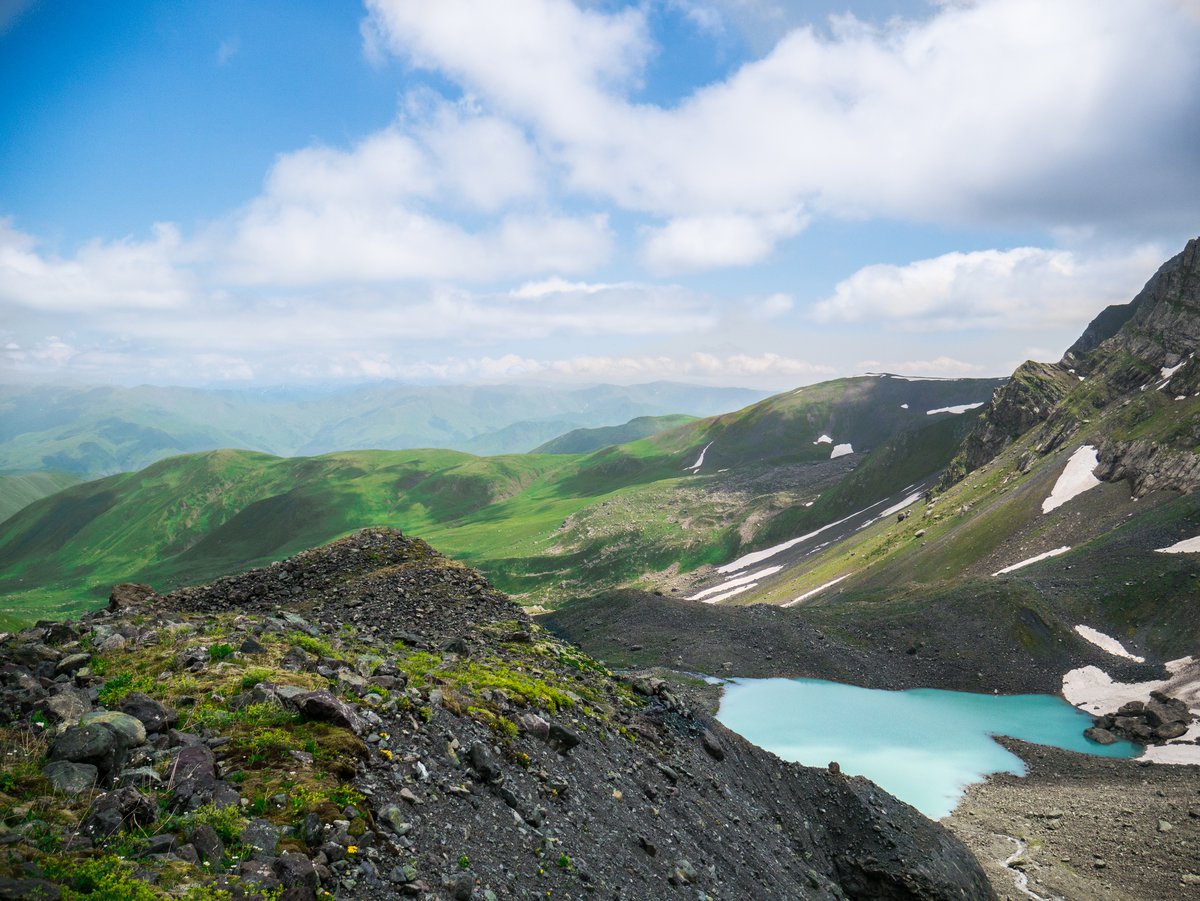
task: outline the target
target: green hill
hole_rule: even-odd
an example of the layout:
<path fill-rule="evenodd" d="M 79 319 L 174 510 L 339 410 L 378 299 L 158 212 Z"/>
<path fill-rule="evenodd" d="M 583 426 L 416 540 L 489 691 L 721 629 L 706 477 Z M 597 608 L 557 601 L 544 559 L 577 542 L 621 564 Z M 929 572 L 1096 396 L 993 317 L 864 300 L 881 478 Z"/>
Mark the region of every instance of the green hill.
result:
<path fill-rule="evenodd" d="M 622 425 L 587 429 L 576 429 L 559 436 L 535 448 L 532 453 L 561 454 L 590 453 L 611 446 L 635 441 L 692 422 L 696 417 L 680 414 L 648 417 L 637 417 Z"/>
<path fill-rule="evenodd" d="M 10 475 L 0 475 L 0 521 L 7 519 L 23 507 L 36 500 L 55 493 L 79 482 L 79 478 L 67 473 L 48 471 Z"/>
<path fill-rule="evenodd" d="M 864 494 L 888 496 L 944 467 L 972 413 L 925 415 L 945 402 L 982 403 L 998 381 L 914 382 L 871 376 L 814 386 L 761 402 L 734 414 L 690 422 L 657 436 L 583 455 L 530 454 L 482 458 L 446 450 L 360 451 L 292 458 L 225 450 L 169 458 L 146 468 L 75 486 L 29 505 L 0 526 L 0 587 L 8 618 L 26 618 L 82 610 L 115 581 L 146 581 L 163 588 L 210 578 L 283 557 L 367 525 L 385 525 L 420 533 L 485 571 L 502 586 L 531 603 L 558 604 L 565 596 L 720 562 L 771 531 L 773 520 L 797 516 L 837 518 Z M 831 444 L 817 441 L 826 431 L 881 443 L 872 454 L 853 453 L 834 457 Z M 894 459 L 900 446 L 922 446 L 906 466 L 877 463 Z M 895 401 L 901 394 L 912 402 L 906 411 Z"/>

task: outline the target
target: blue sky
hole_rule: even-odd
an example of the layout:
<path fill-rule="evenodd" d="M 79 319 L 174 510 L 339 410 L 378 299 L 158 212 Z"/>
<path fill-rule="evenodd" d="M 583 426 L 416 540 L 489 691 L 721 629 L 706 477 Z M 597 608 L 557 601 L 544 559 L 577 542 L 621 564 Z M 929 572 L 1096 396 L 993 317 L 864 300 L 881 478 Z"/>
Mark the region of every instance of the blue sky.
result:
<path fill-rule="evenodd" d="M 873 369 L 932 375 L 1003 375 L 1026 357 L 1054 359 L 1103 305 L 1128 300 L 1161 262 L 1200 230 L 1200 6 L 1193 0 L 1062 0 L 1050 6 L 1030 0 L 661 0 L 636 3 L 557 0 L 411 0 L 77 4 L 66 0 L 0 1 L 0 378 L 136 383 L 253 384 L 370 379 L 644 381 L 660 378 L 780 388 Z"/>

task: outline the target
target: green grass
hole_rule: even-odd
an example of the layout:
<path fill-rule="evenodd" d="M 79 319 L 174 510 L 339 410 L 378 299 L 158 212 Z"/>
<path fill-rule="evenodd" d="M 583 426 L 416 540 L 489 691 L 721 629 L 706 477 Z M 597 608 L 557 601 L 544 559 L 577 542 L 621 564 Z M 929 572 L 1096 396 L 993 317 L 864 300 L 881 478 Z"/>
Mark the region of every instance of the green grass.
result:
<path fill-rule="evenodd" d="M 994 381 L 924 382 L 859 377 L 800 389 L 728 415 L 684 423 L 658 435 L 584 455 L 530 454 L 482 458 L 448 450 L 352 451 L 313 457 L 280 458 L 256 452 L 223 450 L 168 458 L 143 469 L 76 486 L 28 505 L 0 527 L 0 626 L 41 616 L 60 617 L 94 607 L 116 581 L 146 581 L 161 590 L 208 580 L 276 560 L 372 525 L 395 527 L 426 539 L 442 551 L 482 569 L 503 589 L 534 603 L 553 604 L 572 591 L 639 582 L 645 575 L 676 566 L 684 570 L 723 560 L 811 517 L 840 518 L 842 505 L 876 501 L 939 466 L 964 417 L 928 420 L 923 409 L 980 398 L 991 392 Z M 866 452 L 910 431 L 903 460 L 898 445 L 871 456 L 844 487 L 831 491 L 817 509 L 795 516 L 817 492 L 832 488 L 826 475 L 803 488 L 748 489 L 754 476 L 782 463 L 794 466 L 828 461 L 829 446 L 813 442 L 823 432 Z M 686 469 L 711 442 L 702 473 Z"/>

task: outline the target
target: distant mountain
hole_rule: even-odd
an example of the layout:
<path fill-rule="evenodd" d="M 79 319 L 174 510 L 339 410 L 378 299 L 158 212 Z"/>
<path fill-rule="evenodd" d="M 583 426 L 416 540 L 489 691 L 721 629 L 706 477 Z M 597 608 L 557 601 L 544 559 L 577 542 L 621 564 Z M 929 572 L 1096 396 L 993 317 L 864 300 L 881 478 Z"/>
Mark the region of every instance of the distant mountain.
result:
<path fill-rule="evenodd" d="M 621 424 L 636 416 L 675 413 L 709 415 L 735 409 L 762 398 L 765 392 L 734 388 L 713 388 L 662 382 L 643 385 L 566 388 L 523 386 L 418 386 L 384 383 L 326 392 L 216 390 L 142 386 L 134 388 L 0 385 L 0 473 L 58 469 L 86 478 L 139 469 L 171 455 L 222 448 L 238 448 L 291 457 L 357 449 L 449 448 L 483 454 L 524 452 L 570 429 Z"/>
<path fill-rule="evenodd" d="M 72 475 L 60 472 L 37 472 L 14 475 L 0 475 L 0 521 L 3 521 L 28 504 L 43 497 L 48 496 L 78 483 L 79 479 Z"/>
<path fill-rule="evenodd" d="M 608 447 L 645 438 L 693 421 L 696 417 L 680 414 L 675 415 L 638 417 L 621 425 L 587 429 L 576 429 L 561 435 L 535 448 L 532 453 L 561 454 L 588 453 Z"/>
<path fill-rule="evenodd" d="M 890 376 L 866 376 L 798 389 L 729 414 L 692 421 L 665 432 L 586 455 L 544 454 L 479 457 L 448 450 L 354 451 L 311 457 L 285 458 L 247 451 L 223 450 L 171 457 L 141 470 L 85 483 L 33 503 L 0 525 L 0 590 L 8 617 L 54 615 L 87 607 L 89 595 L 117 581 L 139 580 L 163 587 L 195 582 L 280 558 L 367 525 L 390 525 L 425 535 L 448 551 L 484 569 L 500 584 L 531 602 L 555 604 L 566 594 L 629 583 L 659 572 L 687 570 L 723 559 L 765 536 L 834 514 L 864 496 L 885 497 L 941 470 L 1000 380 L 912 381 Z"/>

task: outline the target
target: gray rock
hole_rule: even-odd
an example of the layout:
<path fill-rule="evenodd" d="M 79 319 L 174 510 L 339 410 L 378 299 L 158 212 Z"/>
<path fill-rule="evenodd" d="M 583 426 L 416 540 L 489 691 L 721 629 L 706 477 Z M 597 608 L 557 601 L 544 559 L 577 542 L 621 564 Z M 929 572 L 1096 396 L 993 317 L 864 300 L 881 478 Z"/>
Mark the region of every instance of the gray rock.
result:
<path fill-rule="evenodd" d="M 578 734 L 566 727 L 556 723 L 550 726 L 546 740 L 548 745 L 553 749 L 564 755 L 579 744 L 581 740 Z"/>
<path fill-rule="evenodd" d="M 87 653 L 75 653 L 61 659 L 55 667 L 55 675 L 72 675 L 84 666 L 90 662 L 91 655 Z"/>
<path fill-rule="evenodd" d="M 61 890 L 54 884 L 42 879 L 22 879 L 0 878 L 0 901 L 58 901 L 61 897 Z"/>
<path fill-rule="evenodd" d="M 178 713 L 172 708 L 141 692 L 131 692 L 121 701 L 120 710 L 140 721 L 147 733 L 164 733 L 178 722 Z"/>
<path fill-rule="evenodd" d="M 96 645 L 97 650 L 104 652 L 108 652 L 126 649 L 129 641 L 122 635 L 118 633 L 113 633 L 104 639 Z"/>
<path fill-rule="evenodd" d="M 113 586 L 110 595 L 108 606 L 109 612 L 117 612 L 133 606 L 139 606 L 155 600 L 159 597 L 150 586 L 138 583 L 121 583 Z"/>
<path fill-rule="evenodd" d="M 398 836 L 404 836 L 413 829 L 411 823 L 407 821 L 404 811 L 398 805 L 388 804 L 379 811 L 379 819 L 384 823 Z"/>
<path fill-rule="evenodd" d="M 548 721 L 534 713 L 525 713 L 516 718 L 517 727 L 522 731 L 535 736 L 545 741 L 549 735 L 550 725 Z"/>
<path fill-rule="evenodd" d="M 67 690 L 51 696 L 44 702 L 41 708 L 51 724 L 77 724 L 80 720 L 90 709 L 88 702 L 78 692 Z"/>
<path fill-rule="evenodd" d="M 205 823 L 195 827 L 192 833 L 191 840 L 202 860 L 214 868 L 220 868 L 225 849 L 223 841 L 211 825 Z"/>
<path fill-rule="evenodd" d="M 1114 743 L 1118 740 L 1116 736 L 1105 728 L 1099 727 L 1091 727 L 1083 731 L 1084 737 L 1101 745 L 1110 745 Z"/>
<path fill-rule="evenodd" d="M 478 775 L 482 781 L 490 783 L 501 781 L 504 777 L 503 769 L 499 759 L 489 746 L 485 742 L 475 741 L 469 748 L 467 758 L 471 767 Z"/>
<path fill-rule="evenodd" d="M 273 891 L 281 887 L 281 883 L 275 875 L 272 865 L 268 862 L 260 860 L 248 860 L 240 863 L 237 869 L 238 874 L 243 882 L 261 891 Z"/>
<path fill-rule="evenodd" d="M 287 891 L 296 888 L 307 889 L 314 893 L 319 886 L 319 882 L 316 870 L 311 860 L 304 855 L 291 851 L 282 853 L 275 861 L 273 865 L 275 874 Z"/>
<path fill-rule="evenodd" d="M 99 770 L 92 764 L 71 762 L 67 760 L 55 760 L 43 767 L 42 772 L 56 791 L 73 796 L 94 788 L 99 782 Z"/>
<path fill-rule="evenodd" d="M 303 717 L 309 720 L 327 723 L 357 732 L 362 731 L 363 726 L 358 716 L 350 706 L 326 690 L 302 693 L 293 700 Z"/>
<path fill-rule="evenodd" d="M 476 879 L 475 875 L 469 871 L 463 871 L 447 875 L 445 882 L 446 887 L 451 897 L 457 901 L 469 901 L 473 893 Z"/>
<path fill-rule="evenodd" d="M 146 729 L 139 720 L 127 714 L 116 711 L 97 711 L 84 715 L 81 719 L 82 725 L 98 724 L 106 726 L 118 734 L 124 740 L 126 749 L 146 743 Z"/>
<path fill-rule="evenodd" d="M 70 727 L 54 742 L 49 755 L 51 760 L 63 760 L 75 763 L 89 764 L 97 768 L 102 779 L 106 779 L 117 767 L 125 752 L 125 748 L 119 735 L 107 726 L 99 724 Z"/>
<path fill-rule="evenodd" d="M 253 859 L 263 861 L 275 858 L 280 836 L 280 829 L 265 819 L 255 819 L 240 833 L 240 842 L 251 851 Z"/>
<path fill-rule="evenodd" d="M 81 833 L 94 841 L 105 838 L 125 829 L 150 826 L 158 819 L 158 806 L 154 799 L 131 787 L 125 787 L 102 795 L 93 801 L 90 810 L 81 827 Z"/>
<path fill-rule="evenodd" d="M 122 785 L 128 785 L 142 789 L 156 789 L 161 787 L 163 783 L 161 776 L 152 768 L 144 766 L 122 770 L 118 775 L 117 782 Z"/>
<path fill-rule="evenodd" d="M 718 761 L 724 760 L 725 756 L 725 750 L 718 737 L 711 730 L 705 730 L 702 735 L 701 739 L 703 748 L 712 758 Z"/>

